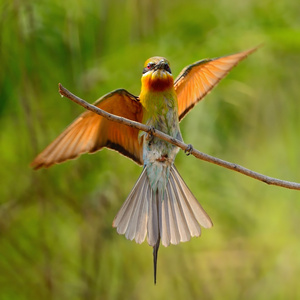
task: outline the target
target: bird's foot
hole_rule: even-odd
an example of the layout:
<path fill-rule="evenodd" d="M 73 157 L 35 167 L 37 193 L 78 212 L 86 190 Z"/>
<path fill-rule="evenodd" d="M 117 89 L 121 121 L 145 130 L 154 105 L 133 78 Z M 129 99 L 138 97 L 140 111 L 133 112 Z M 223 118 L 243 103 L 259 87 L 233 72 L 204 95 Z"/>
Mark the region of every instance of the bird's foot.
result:
<path fill-rule="evenodd" d="M 153 136 L 154 132 L 155 132 L 155 128 L 153 126 L 149 126 L 148 134 L 149 136 Z"/>
<path fill-rule="evenodd" d="M 190 144 L 189 143 L 187 147 L 184 151 L 187 156 L 190 156 L 188 155 L 192 154 L 193 150 L 193 146 Z"/>
<path fill-rule="evenodd" d="M 153 126 L 149 126 L 149 129 L 147 133 L 146 139 L 148 142 L 149 147 L 152 143 L 154 136 L 155 128 Z"/>

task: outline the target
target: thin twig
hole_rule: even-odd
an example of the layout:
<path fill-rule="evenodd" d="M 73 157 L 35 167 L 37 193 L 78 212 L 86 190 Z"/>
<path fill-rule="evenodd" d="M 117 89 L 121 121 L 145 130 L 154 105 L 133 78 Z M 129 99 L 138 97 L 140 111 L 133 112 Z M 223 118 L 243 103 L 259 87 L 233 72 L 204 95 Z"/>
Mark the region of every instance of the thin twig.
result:
<path fill-rule="evenodd" d="M 296 190 L 300 190 L 300 183 L 286 181 L 270 177 L 253 171 L 236 164 L 228 162 L 201 152 L 182 142 L 166 134 L 143 124 L 121 117 L 111 114 L 87 102 L 73 94 L 65 88 L 59 83 L 59 93 L 63 96 L 68 98 L 74 102 L 95 113 L 109 120 L 123 124 L 152 134 L 157 137 L 166 141 L 182 149 L 182 150 L 191 154 L 197 158 L 243 174 L 268 184 Z"/>

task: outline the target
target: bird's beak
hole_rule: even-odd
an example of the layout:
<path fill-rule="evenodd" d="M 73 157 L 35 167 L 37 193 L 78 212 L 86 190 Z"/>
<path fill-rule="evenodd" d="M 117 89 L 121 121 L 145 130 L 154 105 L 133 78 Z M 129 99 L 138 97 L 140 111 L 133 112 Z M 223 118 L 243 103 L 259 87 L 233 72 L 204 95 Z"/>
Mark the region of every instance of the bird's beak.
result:
<path fill-rule="evenodd" d="M 162 60 L 163 61 L 161 61 L 157 64 L 156 65 L 154 69 L 154 71 L 159 70 L 167 70 L 168 63 Z"/>

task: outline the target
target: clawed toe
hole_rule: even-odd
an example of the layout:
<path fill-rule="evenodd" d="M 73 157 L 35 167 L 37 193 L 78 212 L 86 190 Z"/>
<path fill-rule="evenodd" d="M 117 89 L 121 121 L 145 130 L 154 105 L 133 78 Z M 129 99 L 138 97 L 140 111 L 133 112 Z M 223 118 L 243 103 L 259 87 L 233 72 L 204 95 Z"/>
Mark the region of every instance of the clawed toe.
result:
<path fill-rule="evenodd" d="M 149 126 L 148 134 L 151 136 L 153 136 L 154 132 L 155 132 L 155 128 L 153 126 Z"/>
<path fill-rule="evenodd" d="M 188 155 L 192 154 L 193 150 L 193 146 L 190 144 L 189 143 L 187 147 L 184 151 L 187 156 L 190 156 Z"/>

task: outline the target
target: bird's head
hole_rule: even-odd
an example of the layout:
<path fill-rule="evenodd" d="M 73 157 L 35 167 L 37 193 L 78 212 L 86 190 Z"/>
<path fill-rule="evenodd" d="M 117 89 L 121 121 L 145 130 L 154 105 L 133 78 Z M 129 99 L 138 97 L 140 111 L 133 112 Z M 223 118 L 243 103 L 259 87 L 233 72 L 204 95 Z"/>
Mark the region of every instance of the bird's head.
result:
<path fill-rule="evenodd" d="M 143 73 L 141 81 L 142 81 L 142 89 L 152 91 L 163 91 L 168 89 L 173 88 L 174 81 L 169 64 L 168 60 L 162 57 L 157 56 L 148 59 L 144 65 Z"/>

